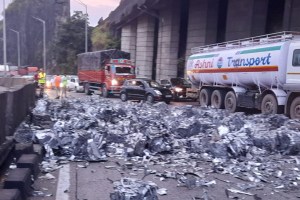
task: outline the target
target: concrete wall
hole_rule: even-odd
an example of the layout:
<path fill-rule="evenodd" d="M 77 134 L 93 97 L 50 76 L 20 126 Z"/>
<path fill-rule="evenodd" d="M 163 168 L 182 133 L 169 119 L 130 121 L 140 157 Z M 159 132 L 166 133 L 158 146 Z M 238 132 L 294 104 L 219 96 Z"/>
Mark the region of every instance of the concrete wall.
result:
<path fill-rule="evenodd" d="M 0 77 L 0 110 L 1 108 L 0 117 L 0 145 L 5 141 L 5 137 L 13 135 L 15 130 L 28 114 L 29 108 L 34 106 L 35 100 L 35 85 L 32 83 L 22 82 L 25 80 L 18 79 L 20 80 L 15 79 L 13 80 L 8 78 L 2 79 Z M 1 84 L 7 86 L 9 87 L 2 87 Z"/>
<path fill-rule="evenodd" d="M 5 109 L 6 111 L 6 106 L 7 96 L 5 92 L 1 92 L 0 95 L 0 146 L 5 140 L 5 135 L 6 137 L 5 128 L 6 121 L 5 114 L 6 114 Z"/>
<path fill-rule="evenodd" d="M 186 54 L 187 57 L 191 55 L 191 48 L 201 46 L 208 44 L 215 43 L 217 35 L 218 13 L 218 8 L 219 0 L 190 0 L 189 16 L 188 25 L 187 41 Z"/>
<path fill-rule="evenodd" d="M 127 52 L 129 52 L 131 56 L 131 60 L 134 66 L 136 62 L 136 49 L 137 25 L 136 21 L 134 21 L 122 27 L 121 36 L 121 50 Z"/>
<path fill-rule="evenodd" d="M 227 24 L 226 25 L 226 41 L 235 40 L 235 39 L 246 38 L 252 36 L 265 34 L 267 16 L 268 4 L 268 0 L 229 0 L 228 3 Z"/>
<path fill-rule="evenodd" d="M 287 30 L 300 31 L 300 22 L 299 18 L 300 8 L 300 1 L 298 0 L 285 0 L 285 6 L 284 19 L 283 24 L 284 30 L 289 31 Z"/>
<path fill-rule="evenodd" d="M 176 1 L 168 1 L 169 5 L 160 10 L 160 17 L 158 39 L 157 63 L 156 72 L 156 80 L 166 79 L 172 77 L 177 77 L 177 73 L 178 51 L 179 46 L 180 14 L 180 2 L 175 0 Z"/>
<path fill-rule="evenodd" d="M 145 15 L 141 16 L 138 18 L 137 27 L 137 31 L 136 52 L 136 59 L 137 73 L 136 73 L 138 77 L 144 77 L 151 78 L 152 76 L 152 71 L 154 51 L 154 40 L 155 22 L 155 18 L 149 15 L 145 14 Z"/>

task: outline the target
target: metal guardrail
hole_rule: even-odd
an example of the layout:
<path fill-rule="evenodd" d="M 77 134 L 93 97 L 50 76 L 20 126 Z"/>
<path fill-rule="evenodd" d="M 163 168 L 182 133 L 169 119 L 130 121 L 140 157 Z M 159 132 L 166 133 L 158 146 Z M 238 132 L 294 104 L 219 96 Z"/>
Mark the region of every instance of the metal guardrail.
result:
<path fill-rule="evenodd" d="M 285 32 L 281 32 L 269 34 L 258 36 L 247 38 L 236 40 L 208 45 L 197 47 L 192 48 L 191 51 L 192 54 L 203 53 L 210 52 L 227 49 L 231 49 L 243 47 L 252 46 L 262 44 L 267 44 L 271 43 L 287 41 L 287 40 L 291 40 L 297 36 L 300 36 L 300 32 L 283 31 Z"/>

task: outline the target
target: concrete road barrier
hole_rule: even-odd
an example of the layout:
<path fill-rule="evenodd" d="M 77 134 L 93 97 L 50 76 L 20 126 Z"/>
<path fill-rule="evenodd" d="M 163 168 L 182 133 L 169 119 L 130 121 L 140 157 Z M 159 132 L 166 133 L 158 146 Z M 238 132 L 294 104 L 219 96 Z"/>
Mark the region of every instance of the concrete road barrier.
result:
<path fill-rule="evenodd" d="M 12 136 L 19 125 L 26 117 L 31 108 L 33 108 L 35 103 L 35 86 L 33 82 L 30 82 L 25 79 L 21 78 L 0 78 L 0 148 L 5 142 L 7 136 Z M 0 167 L 2 164 L 0 162 Z"/>

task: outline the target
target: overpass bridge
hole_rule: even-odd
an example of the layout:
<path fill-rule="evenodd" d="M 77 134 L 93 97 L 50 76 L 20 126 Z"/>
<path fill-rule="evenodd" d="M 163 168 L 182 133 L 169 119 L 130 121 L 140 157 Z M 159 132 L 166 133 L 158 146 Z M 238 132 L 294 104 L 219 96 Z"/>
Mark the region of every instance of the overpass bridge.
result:
<path fill-rule="evenodd" d="M 186 58 L 191 54 L 191 48 L 204 45 L 271 33 L 285 31 L 300 31 L 300 26 L 299 17 L 300 1 L 294 0 L 190 0 L 122 0 L 120 6 L 110 14 L 108 19 L 114 31 L 121 39 L 121 50 L 127 51 L 131 53 L 131 58 L 137 67 L 137 75 L 158 80 L 173 77 L 184 77 L 184 67 Z"/>

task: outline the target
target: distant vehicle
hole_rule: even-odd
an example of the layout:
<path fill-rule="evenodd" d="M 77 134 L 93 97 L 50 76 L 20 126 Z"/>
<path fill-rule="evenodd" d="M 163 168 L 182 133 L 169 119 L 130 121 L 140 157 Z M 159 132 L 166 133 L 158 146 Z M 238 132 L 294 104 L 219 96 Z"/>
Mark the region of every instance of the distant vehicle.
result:
<path fill-rule="evenodd" d="M 18 66 L 9 66 L 9 75 L 12 76 L 18 76 L 19 75 L 18 70 Z"/>
<path fill-rule="evenodd" d="M 18 74 L 22 76 L 28 75 L 30 76 L 34 76 L 38 71 L 39 70 L 38 67 L 34 66 L 24 66 L 19 68 L 18 69 Z"/>
<path fill-rule="evenodd" d="M 173 98 L 172 93 L 169 89 L 163 87 L 158 83 L 156 81 L 144 78 L 138 78 L 134 79 L 126 80 L 121 88 L 120 94 L 120 98 L 123 102 L 129 100 L 145 100 L 151 103 L 155 102 L 156 101 L 163 101 L 169 104 L 172 99 Z"/>
<path fill-rule="evenodd" d="M 112 49 L 114 50 L 108 50 L 92 52 L 83 53 L 78 55 L 78 74 L 80 85 L 83 85 L 86 94 L 90 94 L 93 92 L 101 92 L 103 97 L 107 97 L 111 94 L 119 94 L 122 85 L 124 80 L 128 79 L 135 78 L 135 67 L 131 63 L 130 58 L 130 54 L 126 52 L 118 50 Z"/>
<path fill-rule="evenodd" d="M 8 76 L 9 66 L 8 65 L 4 66 L 6 65 L 0 65 L 0 77 L 7 76 Z"/>
<path fill-rule="evenodd" d="M 196 89 L 192 89 L 192 84 L 187 80 L 183 78 L 171 78 L 169 79 L 164 79 L 160 81 L 161 85 L 166 88 L 170 89 L 172 91 L 173 97 L 174 100 L 189 99 L 197 100 L 197 91 Z"/>
<path fill-rule="evenodd" d="M 49 89 L 54 89 L 54 76 L 50 75 L 46 75 L 46 88 Z"/>
<path fill-rule="evenodd" d="M 77 92 L 84 92 L 84 88 L 83 85 L 81 85 L 79 84 L 79 80 L 78 76 L 70 76 L 69 75 L 68 80 L 67 86 L 68 90 L 73 90 Z"/>

